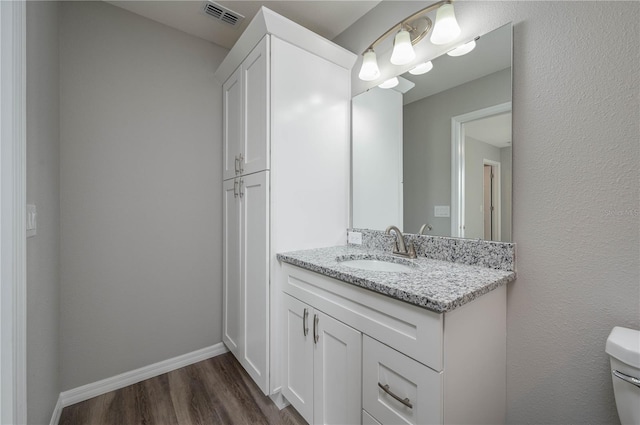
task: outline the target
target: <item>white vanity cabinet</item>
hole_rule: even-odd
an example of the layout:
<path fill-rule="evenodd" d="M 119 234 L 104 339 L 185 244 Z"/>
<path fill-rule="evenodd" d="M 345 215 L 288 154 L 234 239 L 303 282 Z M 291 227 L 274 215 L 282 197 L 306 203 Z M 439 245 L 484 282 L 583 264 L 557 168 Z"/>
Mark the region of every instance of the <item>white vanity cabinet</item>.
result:
<path fill-rule="evenodd" d="M 307 422 L 317 424 L 346 424 L 359 422 L 361 413 L 361 372 L 362 336 L 360 332 L 292 297 L 284 295 L 283 306 L 286 313 L 284 322 L 285 330 L 283 338 L 285 346 L 283 353 L 285 367 L 282 393 L 292 403 Z"/>
<path fill-rule="evenodd" d="M 287 337 L 283 345 L 284 383 L 283 393 L 295 408 L 311 423 L 326 423 L 316 418 L 312 398 L 302 384 L 311 379 L 309 370 L 314 367 L 304 354 L 314 333 L 303 335 L 303 329 L 314 324 L 304 320 L 306 311 L 312 314 L 322 313 L 321 321 L 329 318 L 362 335 L 362 354 L 353 368 L 362 371 L 362 392 L 348 395 L 353 398 L 361 397 L 361 410 L 358 419 L 343 420 L 339 423 L 388 424 L 504 424 L 506 411 L 506 286 L 502 286 L 451 311 L 438 313 L 286 263 L 282 263 L 283 278 L 282 289 L 288 301 L 282 310 Z M 323 373 L 330 376 L 344 373 L 342 369 L 327 362 Z M 332 391 L 328 388 L 319 389 L 314 378 L 314 391 Z"/>
<path fill-rule="evenodd" d="M 331 246 L 345 243 L 349 206 L 351 69 L 356 59 L 355 55 L 289 20 L 263 7 L 248 26 L 214 74 L 222 87 L 223 120 L 222 124 L 223 144 L 223 341 L 265 394 L 277 395 L 281 388 L 279 322 L 280 289 L 276 253 L 318 246 Z"/>

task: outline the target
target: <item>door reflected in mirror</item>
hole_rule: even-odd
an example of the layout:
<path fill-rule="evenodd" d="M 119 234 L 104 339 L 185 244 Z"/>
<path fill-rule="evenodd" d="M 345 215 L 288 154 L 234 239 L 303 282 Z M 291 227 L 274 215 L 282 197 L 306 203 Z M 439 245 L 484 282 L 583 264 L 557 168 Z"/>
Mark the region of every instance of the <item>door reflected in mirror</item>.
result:
<path fill-rule="evenodd" d="M 427 223 L 425 234 L 502 241 L 511 241 L 511 134 L 511 78 L 512 26 L 508 24 L 476 39 L 476 48 L 465 55 L 455 57 L 444 55 L 432 60 L 433 69 L 421 75 L 404 74 L 399 77 L 400 83 L 392 89 L 373 88 L 355 97 L 352 104 L 352 227 L 382 230 L 393 223 L 407 233 L 416 233 Z"/>

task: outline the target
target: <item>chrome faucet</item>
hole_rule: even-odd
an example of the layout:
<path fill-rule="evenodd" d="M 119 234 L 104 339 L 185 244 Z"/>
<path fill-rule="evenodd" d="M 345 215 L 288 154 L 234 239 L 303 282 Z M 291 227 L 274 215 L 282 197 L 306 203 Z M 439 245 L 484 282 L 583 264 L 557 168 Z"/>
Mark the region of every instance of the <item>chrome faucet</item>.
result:
<path fill-rule="evenodd" d="M 423 224 L 420 229 L 418 234 L 421 235 L 423 235 L 425 230 L 430 231 L 432 230 L 432 226 L 429 224 Z"/>
<path fill-rule="evenodd" d="M 396 234 L 395 248 L 392 254 L 407 257 L 413 259 L 417 258 L 417 257 L 413 243 L 410 242 L 408 249 L 404 241 L 404 237 L 401 231 L 395 226 L 391 225 L 386 229 L 385 233 L 390 235 L 392 230 Z"/>

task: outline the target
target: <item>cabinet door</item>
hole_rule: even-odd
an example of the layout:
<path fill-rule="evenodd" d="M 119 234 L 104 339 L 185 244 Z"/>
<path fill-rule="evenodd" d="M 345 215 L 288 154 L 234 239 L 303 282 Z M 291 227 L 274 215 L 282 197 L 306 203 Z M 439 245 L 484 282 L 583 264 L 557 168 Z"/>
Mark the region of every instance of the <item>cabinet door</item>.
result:
<path fill-rule="evenodd" d="M 239 179 L 232 179 L 223 182 L 223 202 L 224 206 L 223 213 L 223 342 L 238 359 L 240 352 L 242 310 L 241 295 L 241 254 L 240 243 L 241 239 L 240 232 L 240 206 L 238 188 Z"/>
<path fill-rule="evenodd" d="M 238 68 L 223 85 L 223 180 L 227 180 L 239 174 L 240 165 L 238 161 L 241 152 L 242 144 L 242 125 L 243 121 L 241 75 L 241 68 Z"/>
<path fill-rule="evenodd" d="M 307 305 L 290 296 L 283 294 L 282 302 L 284 315 L 283 321 L 284 325 L 282 368 L 283 372 L 282 393 L 291 404 L 309 424 L 313 422 L 313 353 L 314 355 L 312 324 L 313 316 L 313 309 Z"/>
<path fill-rule="evenodd" d="M 362 334 L 356 330 L 319 311 L 315 311 L 312 326 L 317 338 L 314 349 L 314 407 L 313 424 L 360 424 L 362 405 L 361 401 L 362 377 L 361 365 L 362 347 Z"/>
<path fill-rule="evenodd" d="M 242 268 L 241 272 L 243 307 L 242 357 L 241 362 L 249 374 L 265 394 L 268 394 L 269 334 L 269 192 L 269 172 L 264 172 L 239 177 L 242 216 L 241 230 Z"/>
<path fill-rule="evenodd" d="M 269 142 L 270 138 L 269 129 L 269 36 L 265 36 L 241 64 L 242 72 L 244 120 L 242 153 L 243 157 L 242 164 L 242 174 L 248 174 L 269 169 Z"/>

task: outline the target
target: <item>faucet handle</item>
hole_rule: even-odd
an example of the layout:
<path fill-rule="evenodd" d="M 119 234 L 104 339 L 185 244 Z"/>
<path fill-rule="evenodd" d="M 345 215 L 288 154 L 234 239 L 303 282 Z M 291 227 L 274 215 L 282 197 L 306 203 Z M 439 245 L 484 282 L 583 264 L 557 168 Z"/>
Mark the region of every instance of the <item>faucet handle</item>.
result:
<path fill-rule="evenodd" d="M 416 259 L 417 257 L 417 256 L 413 242 L 409 242 L 408 249 L 408 257 L 411 259 Z"/>

